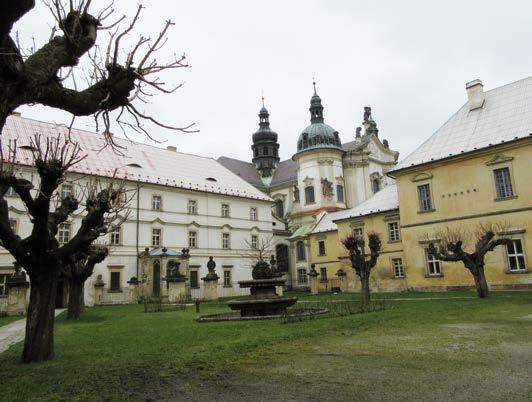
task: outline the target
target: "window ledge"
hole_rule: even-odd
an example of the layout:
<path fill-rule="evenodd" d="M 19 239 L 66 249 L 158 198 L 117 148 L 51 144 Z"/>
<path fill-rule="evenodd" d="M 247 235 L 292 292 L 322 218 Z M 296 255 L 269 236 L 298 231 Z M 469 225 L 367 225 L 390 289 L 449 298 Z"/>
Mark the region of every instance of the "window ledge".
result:
<path fill-rule="evenodd" d="M 327 256 L 327 254 L 318 254 L 319 257 Z"/>
<path fill-rule="evenodd" d="M 518 198 L 518 196 L 516 195 L 511 195 L 513 196 L 503 197 L 498 197 L 494 198 L 495 203 L 496 202 L 509 200 Z"/>
<path fill-rule="evenodd" d="M 401 239 L 397 239 L 399 240 L 390 240 L 387 242 L 388 244 L 395 243 L 400 243 L 401 241 Z"/>
<path fill-rule="evenodd" d="M 406 279 L 406 276 L 402 276 L 398 277 L 399 276 L 394 276 L 391 278 L 395 280 Z"/>
<path fill-rule="evenodd" d="M 420 210 L 417 212 L 418 214 L 429 213 L 437 211 L 433 208 L 434 209 L 426 210 Z"/>
<path fill-rule="evenodd" d="M 121 290 L 107 290 L 107 293 L 123 293 L 123 291 Z"/>
<path fill-rule="evenodd" d="M 428 278 L 442 278 L 445 276 L 442 274 L 426 274 L 425 277 Z"/>
<path fill-rule="evenodd" d="M 526 274 L 532 272 L 528 269 L 523 269 L 525 270 L 506 270 L 506 274 Z"/>

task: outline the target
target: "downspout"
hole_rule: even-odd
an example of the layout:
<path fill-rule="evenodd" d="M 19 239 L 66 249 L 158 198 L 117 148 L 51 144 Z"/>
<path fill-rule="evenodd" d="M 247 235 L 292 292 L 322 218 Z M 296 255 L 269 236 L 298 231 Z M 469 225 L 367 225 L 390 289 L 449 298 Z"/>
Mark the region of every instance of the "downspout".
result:
<path fill-rule="evenodd" d="M 140 183 L 137 183 L 137 195 L 136 216 L 136 274 L 137 280 L 139 277 L 139 226 L 139 217 L 140 207 L 139 203 L 140 199 Z"/>

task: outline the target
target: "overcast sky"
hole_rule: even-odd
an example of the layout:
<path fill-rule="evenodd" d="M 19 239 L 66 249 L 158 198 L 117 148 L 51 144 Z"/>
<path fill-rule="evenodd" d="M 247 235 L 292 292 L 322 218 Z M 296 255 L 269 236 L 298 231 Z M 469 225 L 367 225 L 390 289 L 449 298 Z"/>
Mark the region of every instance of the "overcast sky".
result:
<path fill-rule="evenodd" d="M 486 90 L 529 76 L 532 64 L 532 23 L 532 1 L 520 1 L 392 1 L 230 0 L 204 1 L 144 0 L 145 9 L 134 33 L 155 36 L 167 18 L 177 23 L 171 30 L 169 40 L 157 59 L 171 59 L 173 53 L 185 53 L 192 68 L 178 70 L 166 75 L 165 80 L 170 83 L 186 82 L 183 88 L 173 94 L 156 96 L 147 108 L 157 119 L 167 124 L 180 125 L 196 122 L 199 134 L 183 134 L 150 126 L 150 131 L 155 138 L 167 142 L 158 146 L 176 145 L 179 151 L 213 157 L 228 156 L 251 161 L 251 135 L 258 127 L 258 113 L 264 92 L 272 129 L 279 133 L 281 159 L 290 158 L 295 151 L 298 135 L 309 123 L 309 103 L 312 92 L 312 78 L 316 78 L 318 92 L 323 101 L 325 122 L 337 129 L 343 142 L 353 140 L 356 126 L 361 125 L 364 105 L 370 105 L 382 137 L 404 157 L 428 137 L 466 101 L 465 82 L 478 78 L 482 80 Z M 33 35 L 38 46 L 48 38 L 52 18 L 48 10 L 37 0 L 38 6 L 20 21 L 16 28 L 27 41 Z M 19 109 L 24 116 L 60 123 L 69 123 L 70 115 L 35 105 Z M 114 0 L 117 14 L 133 15 L 137 3 L 130 0 Z M 76 120 L 76 127 L 91 129 L 91 120 Z M 132 139 L 153 144 L 149 139 L 133 133 Z M 93 11 L 109 1 L 93 0 Z M 99 36 L 105 43 L 105 33 Z"/>

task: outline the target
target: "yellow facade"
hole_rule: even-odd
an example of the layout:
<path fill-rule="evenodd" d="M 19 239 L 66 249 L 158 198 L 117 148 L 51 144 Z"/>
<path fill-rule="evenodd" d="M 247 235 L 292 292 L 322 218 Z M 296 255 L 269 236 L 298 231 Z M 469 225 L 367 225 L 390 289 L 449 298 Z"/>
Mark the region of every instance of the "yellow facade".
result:
<path fill-rule="evenodd" d="M 425 250 L 430 240 L 438 240 L 437 233 L 447 229 L 459 229 L 468 233 L 465 250 L 473 250 L 475 238 L 473 233 L 480 225 L 498 224 L 505 228 L 506 234 L 521 245 L 523 252 L 513 251 L 518 256 L 522 269 L 510 269 L 510 261 L 507 246 L 500 246 L 486 255 L 486 276 L 491 289 L 517 289 L 532 288 L 532 275 L 529 269 L 532 265 L 532 137 L 511 143 L 494 146 L 484 150 L 394 172 L 397 183 L 400 209 L 336 221 L 337 230 L 309 235 L 310 253 L 310 262 L 316 264 L 317 272 L 322 267 L 326 268 L 328 277 L 333 278 L 340 266 L 348 275 L 349 291 L 357 291 L 360 286 L 340 241 L 344 237 L 356 231 L 362 231 L 366 239 L 369 232 L 381 234 L 382 252 L 371 275 L 371 287 L 373 291 L 432 290 L 444 290 L 474 288 L 473 277 L 461 262 L 429 262 Z M 497 198 L 494 170 L 506 168 L 511 177 L 512 196 Z M 421 211 L 418 186 L 429 185 L 431 205 L 430 211 Z M 400 229 L 399 240 L 390 238 L 391 225 L 395 221 Z M 326 255 L 319 255 L 319 241 L 325 241 Z M 402 270 L 397 267 L 397 259 L 401 260 Z"/>

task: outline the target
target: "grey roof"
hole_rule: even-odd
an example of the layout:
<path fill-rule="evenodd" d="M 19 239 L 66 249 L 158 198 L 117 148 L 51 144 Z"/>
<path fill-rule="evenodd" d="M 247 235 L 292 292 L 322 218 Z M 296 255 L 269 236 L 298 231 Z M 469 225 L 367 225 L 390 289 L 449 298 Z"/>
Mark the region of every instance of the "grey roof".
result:
<path fill-rule="evenodd" d="M 7 120 L 2 132 L 2 146 L 5 155 L 11 140 L 17 139 L 19 147 L 16 162 L 22 165 L 33 165 L 33 156 L 30 150 L 25 150 L 23 146 L 29 146 L 36 133 L 48 138 L 69 138 L 73 142 L 78 144 L 86 158 L 72 167 L 69 171 L 82 174 L 89 174 L 104 177 L 114 177 L 119 179 L 156 184 L 171 187 L 267 201 L 272 201 L 268 196 L 234 174 L 212 158 L 182 153 L 115 137 L 114 142 L 123 148 L 123 155 L 119 155 L 106 145 L 103 135 L 73 128 L 70 132 L 67 126 L 33 120 L 12 114 Z"/>
<path fill-rule="evenodd" d="M 480 108 L 470 111 L 468 103 L 465 104 L 426 141 L 397 165 L 392 172 L 398 170 L 454 156 L 510 141 L 531 136 L 532 130 L 532 76 L 485 92 L 485 104 Z"/>
<path fill-rule="evenodd" d="M 256 187 L 263 188 L 265 185 L 253 163 L 223 156 L 217 159 L 217 161 L 232 172 Z M 296 163 L 292 160 L 286 160 L 280 162 L 274 173 L 270 186 L 278 185 L 286 182 L 297 181 L 297 175 L 296 171 L 297 167 Z"/>
<path fill-rule="evenodd" d="M 326 214 L 322 217 L 314 228 L 312 233 L 317 233 L 337 230 L 336 221 L 344 219 L 360 217 L 397 209 L 399 208 L 399 204 L 396 183 L 385 186 L 385 187 L 370 198 L 358 205 L 350 209 Z"/>

